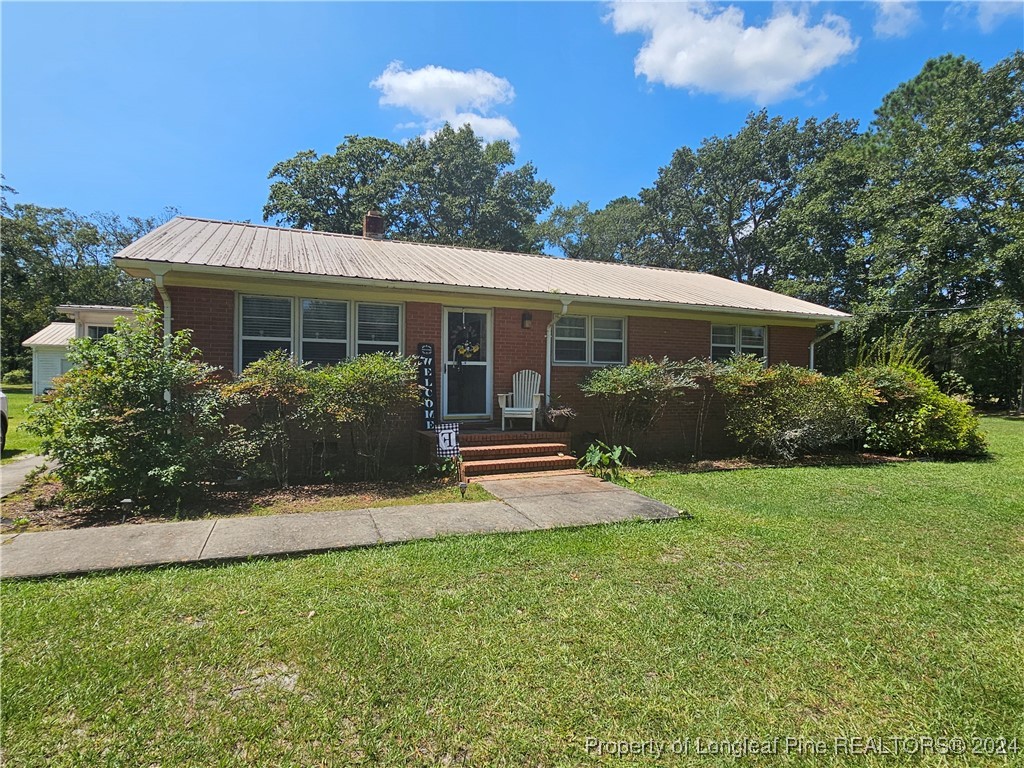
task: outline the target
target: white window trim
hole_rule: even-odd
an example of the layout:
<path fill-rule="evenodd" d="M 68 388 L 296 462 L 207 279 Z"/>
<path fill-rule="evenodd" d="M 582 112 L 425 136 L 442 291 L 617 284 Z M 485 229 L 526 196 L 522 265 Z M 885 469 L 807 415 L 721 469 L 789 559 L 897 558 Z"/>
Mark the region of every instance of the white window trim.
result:
<path fill-rule="evenodd" d="M 569 314 L 568 317 L 581 317 L 585 319 L 586 361 L 559 361 L 556 356 L 557 344 L 558 340 L 567 341 L 580 341 L 580 339 L 557 339 L 557 323 L 553 328 L 551 336 L 551 355 L 552 365 L 566 367 L 603 367 L 626 364 L 629 358 L 628 346 L 628 318 L 599 315 L 581 315 Z M 593 352 L 594 342 L 593 322 L 595 319 L 620 321 L 622 325 L 622 358 L 618 361 L 595 361 Z M 598 341 L 614 341 L 612 340 L 602 339 Z"/>
<path fill-rule="evenodd" d="M 762 360 L 767 364 L 769 352 L 769 328 L 767 325 L 763 326 L 756 326 L 748 324 L 744 324 L 734 325 L 726 323 L 711 323 L 709 330 L 709 359 L 713 359 L 714 347 L 724 347 L 725 345 L 714 343 L 714 327 L 731 327 L 734 329 L 735 339 L 732 350 L 732 354 L 737 354 L 741 353 L 743 345 L 742 340 L 742 329 L 745 327 L 750 328 L 755 327 L 763 329 L 763 335 L 764 343 Z"/>
<path fill-rule="evenodd" d="M 252 297 L 286 299 L 291 302 L 291 310 L 292 326 L 290 343 L 292 360 L 301 363 L 301 347 L 303 340 L 302 315 L 302 299 L 344 302 L 347 304 L 347 341 L 348 359 L 354 358 L 357 347 L 357 323 L 358 317 L 356 308 L 358 304 L 370 305 L 393 306 L 398 308 L 398 325 L 399 334 L 397 354 L 404 354 L 405 344 L 405 304 L 400 302 L 360 301 L 347 297 L 330 298 L 309 296 L 302 294 L 280 295 L 235 291 L 234 365 L 235 375 L 241 374 L 242 346 L 242 309 L 243 297 Z M 246 337 L 251 339 L 262 338 L 266 340 L 273 340 L 268 337 Z"/>
<path fill-rule="evenodd" d="M 115 329 L 115 325 L 103 325 L 96 323 L 90 323 L 85 325 L 85 337 L 92 339 L 92 337 L 90 334 L 90 330 L 94 328 L 99 329 L 108 329 L 108 333 L 112 333 Z"/>

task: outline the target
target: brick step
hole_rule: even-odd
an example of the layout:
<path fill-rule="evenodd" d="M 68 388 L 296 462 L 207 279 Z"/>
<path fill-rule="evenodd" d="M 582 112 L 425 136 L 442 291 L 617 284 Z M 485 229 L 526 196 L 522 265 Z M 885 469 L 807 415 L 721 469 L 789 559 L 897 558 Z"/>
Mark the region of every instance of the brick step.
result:
<path fill-rule="evenodd" d="M 542 431 L 535 432 L 525 431 L 511 431 L 507 432 L 495 431 L 461 431 L 459 435 L 459 443 L 461 447 L 467 447 L 483 445 L 504 444 L 517 444 L 541 442 L 570 444 L 570 433 Z"/>
<path fill-rule="evenodd" d="M 571 456 L 531 456 L 527 457 L 494 459 L 462 462 L 462 473 L 465 478 L 483 475 L 508 474 L 522 472 L 534 472 L 548 470 L 561 470 L 575 468 L 577 460 Z"/>
<path fill-rule="evenodd" d="M 466 446 L 459 447 L 464 461 L 471 460 L 481 460 L 499 458 L 509 458 L 548 455 L 569 454 L 568 447 L 565 443 L 534 442 L 530 443 L 497 444 L 486 445 Z"/>

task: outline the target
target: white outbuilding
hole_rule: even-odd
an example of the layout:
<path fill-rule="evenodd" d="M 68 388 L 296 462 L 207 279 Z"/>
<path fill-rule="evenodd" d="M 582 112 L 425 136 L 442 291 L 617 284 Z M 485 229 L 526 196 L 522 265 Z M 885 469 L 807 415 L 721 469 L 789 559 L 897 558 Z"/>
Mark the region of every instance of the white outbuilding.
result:
<path fill-rule="evenodd" d="M 53 379 L 67 372 L 71 366 L 66 356 L 68 345 L 72 339 L 86 337 L 97 339 L 112 331 L 116 317 L 133 318 L 135 313 L 128 307 L 97 305 L 60 305 L 57 310 L 73 319 L 71 322 L 53 322 L 24 341 L 23 345 L 32 349 L 33 358 L 32 371 L 34 396 L 42 395 L 51 388 Z"/>

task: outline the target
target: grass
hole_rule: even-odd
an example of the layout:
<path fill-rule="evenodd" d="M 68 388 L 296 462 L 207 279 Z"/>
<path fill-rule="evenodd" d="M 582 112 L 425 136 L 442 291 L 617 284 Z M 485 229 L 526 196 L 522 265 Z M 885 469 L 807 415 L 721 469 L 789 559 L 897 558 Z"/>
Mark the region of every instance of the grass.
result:
<path fill-rule="evenodd" d="M 585 739 L 806 738 L 924 736 L 1016 738 L 1024 746 L 1024 423 L 986 418 L 995 460 L 956 464 L 912 462 L 872 466 L 767 469 L 695 474 L 660 472 L 638 481 L 636 489 L 690 511 L 693 519 L 514 535 L 455 538 L 377 549 L 202 568 L 177 568 L 2 586 L 2 740 L 9 765 L 232 765 L 401 764 L 534 765 L 618 764 L 620 759 L 585 752 Z M 847 758 L 829 753 L 823 757 L 794 754 L 746 758 L 753 764 L 955 765 L 1020 764 L 1018 757 L 877 755 Z M 734 758 L 691 755 L 661 758 L 664 764 L 727 765 Z"/>
<path fill-rule="evenodd" d="M 30 434 L 19 428 L 26 420 L 26 409 L 33 402 L 32 385 L 4 385 L 3 390 L 8 398 L 8 408 L 9 426 L 5 446 L 0 463 L 7 463 L 16 459 L 39 454 L 41 445 L 41 438 Z"/>

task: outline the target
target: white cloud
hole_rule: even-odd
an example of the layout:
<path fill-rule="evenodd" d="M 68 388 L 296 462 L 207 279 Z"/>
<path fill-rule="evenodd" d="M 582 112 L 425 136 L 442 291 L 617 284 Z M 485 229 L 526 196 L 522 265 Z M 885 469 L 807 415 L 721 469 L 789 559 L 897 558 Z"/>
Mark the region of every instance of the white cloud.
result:
<path fill-rule="evenodd" d="M 972 2 L 955 2 L 948 6 L 944 15 L 944 28 L 949 29 L 956 29 L 972 22 L 976 23 L 981 32 L 990 33 L 1005 20 L 1016 17 L 1019 21 L 1024 15 L 1024 5 L 1018 0 L 1011 1 L 1001 0 L 976 0 Z"/>
<path fill-rule="evenodd" d="M 652 82 L 735 98 L 748 97 L 763 105 L 796 95 L 799 87 L 855 50 L 859 41 L 852 37 L 849 22 L 841 16 L 826 12 L 818 24 L 811 24 L 807 7 L 776 6 L 772 16 L 761 26 L 746 26 L 742 9 L 735 6 L 722 7 L 708 2 L 652 3 L 615 0 L 606 19 L 610 20 L 616 33 L 641 32 L 647 37 L 635 60 L 635 72 Z"/>
<path fill-rule="evenodd" d="M 511 102 L 516 95 L 510 81 L 483 70 L 458 71 L 432 65 L 413 70 L 404 68 L 401 62 L 394 61 L 369 85 L 381 92 L 380 105 L 406 108 L 423 119 L 418 123 L 405 123 L 402 127 L 414 126 L 423 129 L 426 136 L 432 135 L 447 121 L 457 128 L 468 123 L 477 135 L 489 142 L 500 139 L 516 140 L 520 134 L 512 122 L 504 116 L 490 114 L 495 106 Z"/>
<path fill-rule="evenodd" d="M 915 2 L 908 2 L 904 0 L 877 0 L 876 7 L 876 18 L 873 29 L 876 36 L 882 38 L 898 38 L 905 37 L 909 34 L 910 30 L 921 18 Z"/>

